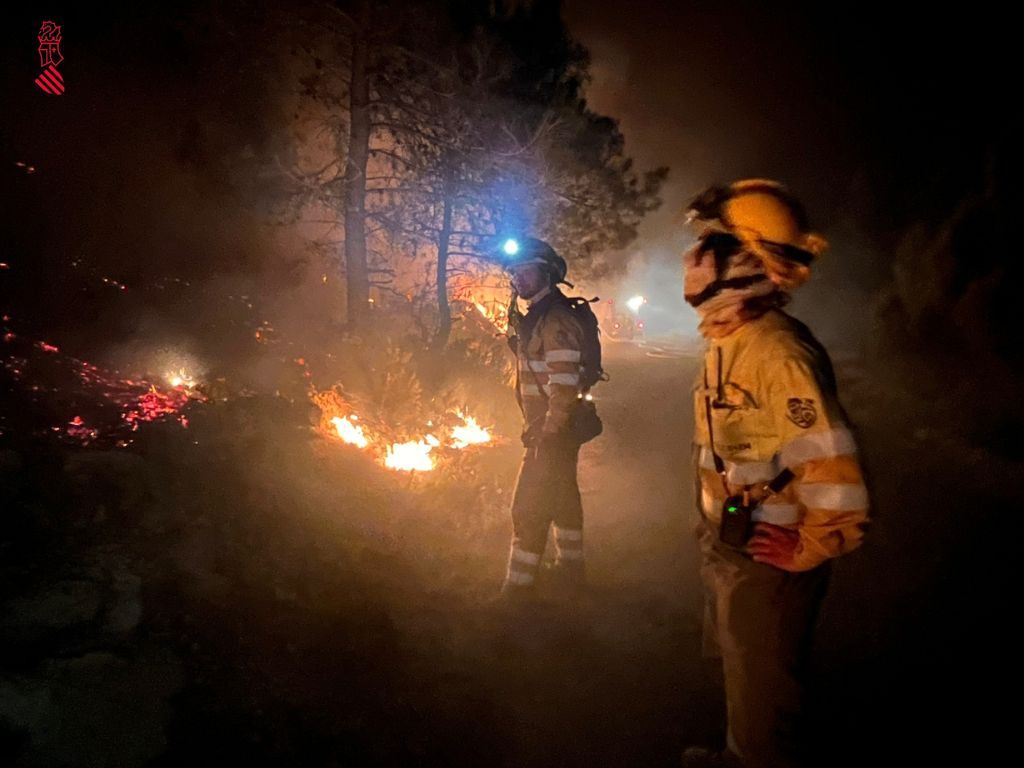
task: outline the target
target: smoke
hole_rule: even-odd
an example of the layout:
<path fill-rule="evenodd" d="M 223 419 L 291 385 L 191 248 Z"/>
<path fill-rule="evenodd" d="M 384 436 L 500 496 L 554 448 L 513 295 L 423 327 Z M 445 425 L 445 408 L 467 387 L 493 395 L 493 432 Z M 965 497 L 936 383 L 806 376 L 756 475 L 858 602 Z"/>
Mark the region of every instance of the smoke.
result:
<path fill-rule="evenodd" d="M 649 251 L 637 250 L 630 254 L 625 272 L 593 286 L 593 294 L 587 291 L 587 299 L 596 294 L 605 303 L 611 302 L 618 312 L 643 324 L 643 337 L 694 339 L 697 335 L 697 315 L 683 299 L 681 258 L 662 245 Z M 646 300 L 637 310 L 626 306 L 633 297 L 642 297 Z"/>

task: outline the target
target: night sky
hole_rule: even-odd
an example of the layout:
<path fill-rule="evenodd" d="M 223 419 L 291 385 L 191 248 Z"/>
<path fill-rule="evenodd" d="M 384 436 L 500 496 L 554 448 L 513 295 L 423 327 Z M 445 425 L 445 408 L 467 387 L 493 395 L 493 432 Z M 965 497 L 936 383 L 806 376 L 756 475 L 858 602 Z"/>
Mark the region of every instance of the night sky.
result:
<path fill-rule="evenodd" d="M 893 6 L 775 3 L 686 4 L 643 1 L 622 5 L 570 1 L 565 8 L 568 21 L 593 54 L 595 74 L 592 95 L 595 106 L 620 117 L 633 150 L 643 161 L 671 164 L 678 188 L 699 187 L 706 178 L 726 179 L 753 174 L 782 178 L 809 198 L 812 212 L 828 216 L 858 194 L 868 196 L 875 209 L 892 210 L 891 215 L 866 224 L 878 228 L 911 215 L 925 202 L 940 205 L 923 191 L 937 186 L 935 198 L 971 177 L 966 167 L 1006 138 L 1013 109 L 1005 96 L 1013 49 L 1004 16 L 985 5 L 901 15 Z"/>
<path fill-rule="evenodd" d="M 690 195 L 711 182 L 764 175 L 784 181 L 806 200 L 814 223 L 884 250 L 909 222 L 942 220 L 962 197 L 985 186 L 986 166 L 1008 166 L 1008 140 L 1014 133 L 1012 26 L 993 2 L 913 14 L 883 4 L 757 3 L 699 4 L 640 1 L 627 4 L 568 1 L 564 13 L 573 33 L 592 51 L 594 75 L 589 98 L 596 109 L 620 119 L 631 152 L 642 166 L 668 165 L 672 172 L 663 207 L 647 221 L 637 251 L 676 252 L 681 208 Z M 107 141 L 143 146 L 157 128 L 187 121 L 194 94 L 211 90 L 219 44 L 211 39 L 200 57 L 182 48 L 179 31 L 192 3 L 175 14 L 151 9 L 13 8 L 3 29 L 3 147 L 8 156 L 30 153 L 41 166 L 50 152 L 107 152 Z M 66 75 L 74 86 L 59 100 L 40 101 L 32 83 L 37 69 L 34 38 L 40 14 L 63 18 Z M 856 269 L 837 273 L 872 287 L 886 276 L 885 257 L 860 246 Z M 233 92 L 225 108 L 235 108 L 253 133 L 259 130 L 260 106 Z M 225 41 L 224 58 L 239 58 Z"/>

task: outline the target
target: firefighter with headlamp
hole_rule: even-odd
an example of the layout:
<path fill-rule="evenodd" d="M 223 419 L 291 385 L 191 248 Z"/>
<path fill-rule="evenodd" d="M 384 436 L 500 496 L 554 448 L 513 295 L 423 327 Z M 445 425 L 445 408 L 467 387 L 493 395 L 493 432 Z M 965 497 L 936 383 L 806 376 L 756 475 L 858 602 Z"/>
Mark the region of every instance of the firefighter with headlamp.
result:
<path fill-rule="evenodd" d="M 550 528 L 553 524 L 557 556 L 555 568 L 559 583 L 578 593 L 584 582 L 583 513 L 577 478 L 578 455 L 582 439 L 574 432 L 575 414 L 593 381 L 586 360 L 588 333 L 583 311 L 558 288 L 566 281 L 567 264 L 549 244 L 535 238 L 507 239 L 500 246 L 499 258 L 510 276 L 514 293 L 509 320 L 515 334 L 513 347 L 517 355 L 517 378 L 516 395 L 524 417 L 523 443 L 526 449 L 515 489 L 511 511 L 514 532 L 502 595 L 514 599 L 533 597 Z M 517 317 L 517 296 L 527 301 L 530 306 L 525 316 Z"/>

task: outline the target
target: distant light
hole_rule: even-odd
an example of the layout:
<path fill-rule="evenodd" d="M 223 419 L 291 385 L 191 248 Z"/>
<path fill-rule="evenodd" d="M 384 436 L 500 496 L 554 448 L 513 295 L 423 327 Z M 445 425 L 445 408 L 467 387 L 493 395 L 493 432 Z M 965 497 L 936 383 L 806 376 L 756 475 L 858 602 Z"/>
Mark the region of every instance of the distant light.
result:
<path fill-rule="evenodd" d="M 502 244 L 502 249 L 505 254 L 509 256 L 514 256 L 519 252 L 520 248 L 519 244 L 516 239 L 509 238 Z"/>
<path fill-rule="evenodd" d="M 639 312 L 640 309 L 643 304 L 646 303 L 646 299 L 642 296 L 634 296 L 626 302 L 627 306 L 635 313 Z"/>

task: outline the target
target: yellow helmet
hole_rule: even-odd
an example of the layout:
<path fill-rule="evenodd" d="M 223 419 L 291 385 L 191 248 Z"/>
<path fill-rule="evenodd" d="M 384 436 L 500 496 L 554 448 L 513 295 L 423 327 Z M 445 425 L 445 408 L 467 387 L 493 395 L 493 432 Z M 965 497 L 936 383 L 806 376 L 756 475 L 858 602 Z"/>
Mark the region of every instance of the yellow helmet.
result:
<path fill-rule="evenodd" d="M 717 221 L 763 262 L 770 278 L 784 289 L 791 290 L 809 279 L 811 262 L 826 250 L 828 243 L 822 236 L 810 231 L 803 205 L 780 183 L 763 179 L 748 179 L 735 182 L 725 187 L 718 186 L 708 189 L 694 200 L 689 207 L 689 220 Z"/>

